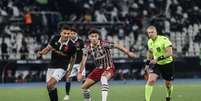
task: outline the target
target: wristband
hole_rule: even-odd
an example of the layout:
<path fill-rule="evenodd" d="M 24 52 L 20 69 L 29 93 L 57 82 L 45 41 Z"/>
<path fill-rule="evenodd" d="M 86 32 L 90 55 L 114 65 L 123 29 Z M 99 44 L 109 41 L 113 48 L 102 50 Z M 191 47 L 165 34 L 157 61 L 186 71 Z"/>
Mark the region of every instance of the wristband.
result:
<path fill-rule="evenodd" d="M 157 61 L 159 61 L 165 59 L 165 57 L 163 55 L 159 57 L 158 56 Z"/>
<path fill-rule="evenodd" d="M 150 63 L 150 60 L 146 60 L 145 63 L 147 65 L 151 64 Z"/>

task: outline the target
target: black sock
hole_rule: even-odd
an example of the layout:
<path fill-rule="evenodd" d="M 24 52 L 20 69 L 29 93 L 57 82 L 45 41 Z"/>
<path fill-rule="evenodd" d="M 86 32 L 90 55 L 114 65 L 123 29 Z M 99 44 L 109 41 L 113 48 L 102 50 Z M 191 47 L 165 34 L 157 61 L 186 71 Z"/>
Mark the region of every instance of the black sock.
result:
<path fill-rule="evenodd" d="M 53 89 L 48 89 L 48 93 L 49 95 L 50 101 L 58 101 L 57 88 Z"/>
<path fill-rule="evenodd" d="M 70 81 L 66 81 L 66 87 L 65 85 L 66 93 L 68 96 L 70 92 L 71 82 Z"/>

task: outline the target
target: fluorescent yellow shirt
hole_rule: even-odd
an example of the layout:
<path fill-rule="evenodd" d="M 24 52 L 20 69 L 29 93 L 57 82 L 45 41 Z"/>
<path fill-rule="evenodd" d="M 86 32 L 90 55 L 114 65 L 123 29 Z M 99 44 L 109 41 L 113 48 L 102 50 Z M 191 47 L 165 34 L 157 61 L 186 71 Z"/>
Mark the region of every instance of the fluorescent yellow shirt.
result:
<path fill-rule="evenodd" d="M 156 39 L 155 40 L 149 39 L 147 45 L 148 43 L 148 47 L 149 51 L 151 51 L 154 57 L 154 59 L 156 59 L 161 56 L 164 55 L 165 51 L 166 48 L 172 45 L 172 44 L 168 38 L 167 37 L 158 35 Z M 173 61 L 173 57 L 171 56 L 162 60 L 158 61 L 157 60 L 157 64 L 162 65 L 167 64 Z"/>

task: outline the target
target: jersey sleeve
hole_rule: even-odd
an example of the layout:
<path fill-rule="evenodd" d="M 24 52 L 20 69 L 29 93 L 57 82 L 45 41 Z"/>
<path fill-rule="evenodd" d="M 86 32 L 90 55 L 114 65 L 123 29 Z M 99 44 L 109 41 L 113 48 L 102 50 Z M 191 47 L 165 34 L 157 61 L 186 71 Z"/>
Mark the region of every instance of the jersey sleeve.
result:
<path fill-rule="evenodd" d="M 88 44 L 85 44 L 83 48 L 82 47 L 82 52 L 84 56 L 87 56 L 91 54 Z"/>
<path fill-rule="evenodd" d="M 164 45 L 164 49 L 165 48 L 172 46 L 172 44 L 170 40 L 166 37 L 165 37 L 163 41 Z"/>

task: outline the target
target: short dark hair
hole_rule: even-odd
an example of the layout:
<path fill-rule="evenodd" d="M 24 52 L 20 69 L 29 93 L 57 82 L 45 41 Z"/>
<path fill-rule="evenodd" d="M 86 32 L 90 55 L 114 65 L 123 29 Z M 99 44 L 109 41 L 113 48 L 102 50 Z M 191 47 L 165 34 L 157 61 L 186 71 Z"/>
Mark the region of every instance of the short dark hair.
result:
<path fill-rule="evenodd" d="M 70 30 L 76 32 L 78 31 L 73 27 L 68 26 L 64 25 L 66 26 L 62 26 L 61 29 L 62 30 Z"/>
<path fill-rule="evenodd" d="M 91 35 L 93 33 L 97 33 L 98 35 L 102 35 L 101 34 L 98 30 L 94 29 L 93 29 L 89 31 L 88 35 Z"/>

